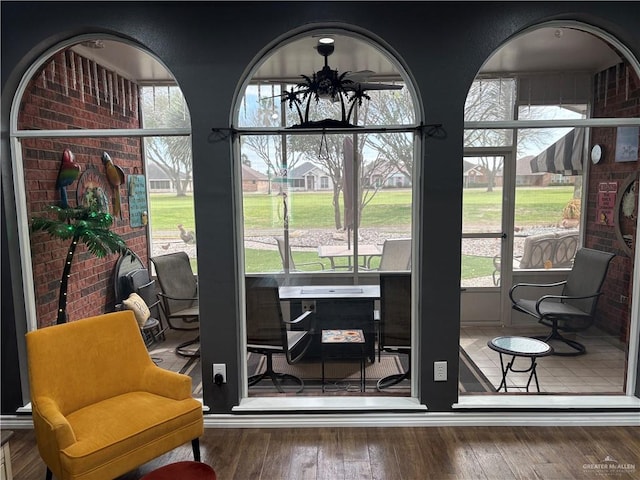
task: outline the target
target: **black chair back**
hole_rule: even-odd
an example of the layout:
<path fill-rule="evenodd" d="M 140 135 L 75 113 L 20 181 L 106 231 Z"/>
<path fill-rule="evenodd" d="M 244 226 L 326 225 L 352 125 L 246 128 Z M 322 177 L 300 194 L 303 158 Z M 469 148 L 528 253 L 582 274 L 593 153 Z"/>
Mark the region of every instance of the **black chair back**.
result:
<path fill-rule="evenodd" d="M 600 291 L 605 278 L 610 263 L 615 255 L 611 253 L 586 248 L 582 248 L 577 251 L 573 267 L 567 278 L 567 281 L 563 291 L 563 295 L 570 296 L 579 296 L 592 295 Z M 573 299 L 565 300 L 565 303 L 569 304 L 592 316 L 595 312 L 598 296 L 585 299 Z"/>
<path fill-rule="evenodd" d="M 287 339 L 286 330 L 284 326 L 277 282 L 273 277 L 246 277 L 246 320 L 247 342 L 250 348 L 254 346 L 279 346 L 282 351 L 286 351 Z"/>
<path fill-rule="evenodd" d="M 144 301 L 147 305 L 153 318 L 159 319 L 160 317 L 159 307 L 160 301 L 157 296 L 155 280 L 150 279 L 148 270 L 143 268 L 128 273 L 126 277 L 130 291 L 138 294 Z"/>
<path fill-rule="evenodd" d="M 158 283 L 163 294 L 170 298 L 165 297 L 164 302 L 166 310 L 166 314 L 170 316 L 174 312 L 178 312 L 198 305 L 197 300 L 192 300 L 198 296 L 198 287 L 196 277 L 194 276 L 188 255 L 184 252 L 176 252 L 174 253 L 153 257 L 151 260 L 155 267 Z"/>
<path fill-rule="evenodd" d="M 409 272 L 404 273 L 396 272 L 380 273 L 380 305 L 381 309 L 380 342 L 381 349 L 385 350 L 406 351 L 410 349 L 411 343 L 411 276 Z"/>

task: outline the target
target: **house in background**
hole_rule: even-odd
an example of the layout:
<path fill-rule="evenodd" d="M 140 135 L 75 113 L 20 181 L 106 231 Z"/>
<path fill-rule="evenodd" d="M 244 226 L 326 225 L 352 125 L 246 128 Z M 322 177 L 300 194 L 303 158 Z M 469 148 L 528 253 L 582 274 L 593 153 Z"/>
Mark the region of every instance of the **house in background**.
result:
<path fill-rule="evenodd" d="M 575 183 L 577 177 L 574 175 L 563 175 L 559 173 L 547 172 L 548 171 L 533 172 L 531 166 L 532 159 L 536 158 L 530 155 L 517 160 L 516 165 L 516 184 L 519 186 L 527 186 L 544 187 L 556 184 L 557 185 L 571 185 Z"/>
<path fill-rule="evenodd" d="M 146 168 L 146 172 L 148 183 L 149 193 L 176 193 L 177 189 L 172 178 L 169 177 L 158 165 L 153 162 L 148 162 Z M 193 190 L 192 180 L 189 180 L 185 191 L 191 193 Z M 180 177 L 183 181 L 185 178 L 185 174 L 181 172 Z"/>
<path fill-rule="evenodd" d="M 541 172 L 533 173 L 531 169 L 531 160 L 535 157 L 529 155 L 516 160 L 516 184 L 520 186 L 548 186 L 551 181 L 552 174 L 548 172 Z"/>
<path fill-rule="evenodd" d="M 468 188 L 475 186 L 483 186 L 487 184 L 488 180 L 486 175 L 482 166 L 473 163 L 463 159 L 463 187 Z"/>
<path fill-rule="evenodd" d="M 258 171 L 251 168 L 250 166 L 243 164 L 242 167 L 242 192 L 270 193 L 270 180 L 268 176 Z"/>
<path fill-rule="evenodd" d="M 333 182 L 330 176 L 324 171 L 317 166 L 310 162 L 304 162 L 304 163 L 291 169 L 288 174 L 288 179 L 290 183 L 290 188 L 295 191 L 330 191 L 333 187 Z"/>
<path fill-rule="evenodd" d="M 365 171 L 363 181 L 367 186 L 373 186 L 377 188 L 410 188 L 412 185 L 411 178 L 391 162 L 385 159 L 379 159 L 365 166 Z"/>

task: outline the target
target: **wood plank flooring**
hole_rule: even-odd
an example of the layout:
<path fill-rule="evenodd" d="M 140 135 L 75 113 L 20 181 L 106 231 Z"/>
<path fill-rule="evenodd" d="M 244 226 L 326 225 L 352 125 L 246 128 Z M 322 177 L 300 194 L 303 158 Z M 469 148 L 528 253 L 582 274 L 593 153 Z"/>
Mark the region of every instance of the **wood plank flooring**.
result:
<path fill-rule="evenodd" d="M 640 479 L 640 427 L 398 427 L 394 428 L 303 428 L 281 429 L 206 429 L 201 441 L 202 460 L 216 470 L 218 480 L 374 480 L 434 480 L 593 479 Z M 35 446 L 35 437 L 32 430 L 15 430 L 10 445 L 15 480 L 44 480 L 45 468 Z M 117 479 L 136 480 L 158 467 L 176 461 L 193 459 L 189 443 Z"/>

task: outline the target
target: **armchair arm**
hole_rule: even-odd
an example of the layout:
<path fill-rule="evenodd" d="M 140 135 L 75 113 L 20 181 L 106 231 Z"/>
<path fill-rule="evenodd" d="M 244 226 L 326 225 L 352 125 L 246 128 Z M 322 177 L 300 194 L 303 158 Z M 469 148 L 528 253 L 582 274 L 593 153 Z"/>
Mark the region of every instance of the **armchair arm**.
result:
<path fill-rule="evenodd" d="M 144 371 L 141 382 L 141 389 L 148 392 L 178 400 L 183 400 L 191 397 L 191 378 L 187 375 L 181 374 L 163 369 L 154 365 L 151 365 Z"/>
<path fill-rule="evenodd" d="M 48 429 L 48 432 L 40 432 L 55 439 L 55 443 L 53 446 L 56 452 L 48 452 L 57 456 L 59 451 L 77 442 L 77 440 L 71 426 L 65 417 L 59 409 L 57 403 L 52 399 L 48 397 L 39 397 L 33 402 L 35 415 L 34 419 L 34 423 L 40 423 L 41 427 Z M 40 421 L 36 420 L 38 416 Z"/>
<path fill-rule="evenodd" d="M 299 315 L 296 319 L 289 321 L 283 320 L 283 323 L 287 324 L 291 324 L 291 325 L 299 323 L 305 319 L 308 316 L 314 312 L 310 310 L 308 310 Z"/>
<path fill-rule="evenodd" d="M 173 297 L 160 292 L 157 295 L 163 298 L 170 299 L 168 300 L 188 301 L 188 300 L 193 301 L 197 301 L 199 297 L 184 297 L 186 298 Z"/>
<path fill-rule="evenodd" d="M 603 292 L 599 292 L 590 295 L 578 296 L 556 295 L 545 295 L 540 298 L 536 303 L 535 307 L 538 314 L 542 317 L 542 313 L 540 311 L 540 306 L 543 302 L 551 300 L 558 300 L 561 302 L 565 300 L 575 300 L 586 299 L 595 297 L 600 296 Z"/>
<path fill-rule="evenodd" d="M 515 290 L 520 287 L 525 287 L 548 288 L 566 285 L 566 281 L 561 281 L 559 282 L 542 284 L 538 283 L 519 283 L 512 286 L 509 292 L 509 297 L 512 303 L 516 303 L 514 296 Z"/>
<path fill-rule="evenodd" d="M 288 325 L 294 325 L 302 322 L 303 321 L 313 313 L 313 311 L 309 310 L 304 312 L 303 313 L 293 320 L 289 321 L 283 320 L 283 324 L 284 323 Z M 304 329 L 311 331 L 309 332 L 314 333 L 316 330 L 316 322 L 310 322 L 308 326 Z"/>

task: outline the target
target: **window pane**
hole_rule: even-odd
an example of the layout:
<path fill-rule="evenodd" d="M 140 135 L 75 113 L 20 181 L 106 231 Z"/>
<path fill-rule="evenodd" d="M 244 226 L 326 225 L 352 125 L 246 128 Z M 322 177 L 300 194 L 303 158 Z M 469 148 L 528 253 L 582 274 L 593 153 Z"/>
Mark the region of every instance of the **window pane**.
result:
<path fill-rule="evenodd" d="M 484 147 L 507 147 L 513 145 L 513 131 L 504 129 L 464 129 L 464 147 L 467 148 L 475 147 L 479 148 Z"/>
<path fill-rule="evenodd" d="M 538 185 L 521 184 L 516 186 L 515 209 L 514 269 L 570 268 L 578 245 L 581 207 L 579 195 L 581 176 L 572 176 L 552 175 L 547 173 L 537 179 Z"/>
<path fill-rule="evenodd" d="M 239 113 L 238 124 L 241 127 L 276 127 L 280 125 L 281 98 L 280 96 L 281 90 L 280 85 L 274 84 L 264 85 L 266 84 L 253 84 L 248 86 L 243 97 Z"/>
<path fill-rule="evenodd" d="M 190 115 L 183 95 L 179 87 L 175 86 L 146 86 L 140 88 L 140 95 L 142 119 L 143 128 L 185 128 L 190 127 Z"/>
<path fill-rule="evenodd" d="M 504 160 L 504 156 L 486 156 L 470 157 L 464 157 L 463 174 L 464 183 L 463 192 L 463 233 L 479 233 L 502 232 L 502 188 Z"/>
<path fill-rule="evenodd" d="M 415 110 L 410 92 L 401 82 L 396 85 L 403 85 L 403 88 L 399 90 L 373 90 L 367 91 L 367 95 L 370 97 L 370 101 L 364 101 L 358 110 L 357 124 L 361 126 L 381 126 L 404 125 L 410 125 L 415 123 Z"/>
<path fill-rule="evenodd" d="M 410 238 L 412 209 L 411 175 L 412 169 L 413 134 L 395 133 L 389 134 L 347 135 L 343 134 L 321 135 L 289 135 L 284 146 L 281 135 L 245 136 L 241 140 L 243 164 L 242 171 L 244 207 L 245 246 L 248 272 L 282 271 L 283 259 L 272 253 L 271 262 L 254 262 L 259 249 L 278 253 L 276 237 L 282 237 L 291 249 L 290 270 L 317 271 L 336 269 L 353 270 L 355 263 L 354 253 L 355 210 L 359 216 L 359 266 L 366 268 L 377 268 L 384 241 L 388 238 Z M 286 150 L 286 167 L 281 161 Z M 354 172 L 359 172 L 358 179 L 354 179 Z M 354 138 L 357 146 L 354 157 Z M 384 151 L 389 152 L 385 157 L 380 154 Z"/>
<path fill-rule="evenodd" d="M 465 104 L 465 121 L 488 121 L 513 120 L 515 100 L 516 83 L 514 79 L 506 78 L 496 78 L 492 79 L 480 79 L 474 81 L 469 91 Z"/>
<path fill-rule="evenodd" d="M 161 136 L 157 137 L 144 137 L 145 174 L 147 180 L 149 199 L 149 216 L 151 257 L 184 250 L 189 255 L 194 272 L 197 272 L 196 233 L 193 195 L 192 156 L 191 138 L 186 136 Z M 181 90 L 175 86 L 145 86 L 140 89 L 140 99 L 142 126 L 146 128 L 190 128 L 190 116 Z"/>
<path fill-rule="evenodd" d="M 584 129 L 552 129 L 519 129 L 519 151 L 533 153 L 519 158 L 516 169 L 514 260 L 514 269 L 570 268 L 578 245 L 581 210 L 582 168 L 584 161 Z M 567 113 L 555 107 L 544 107 L 531 110 L 537 115 L 560 115 L 579 116 L 579 113 Z"/>
<path fill-rule="evenodd" d="M 462 238 L 462 245 L 461 276 L 461 287 L 465 288 L 474 287 L 492 287 L 499 285 L 500 277 L 500 263 L 501 239 L 497 238 Z"/>

